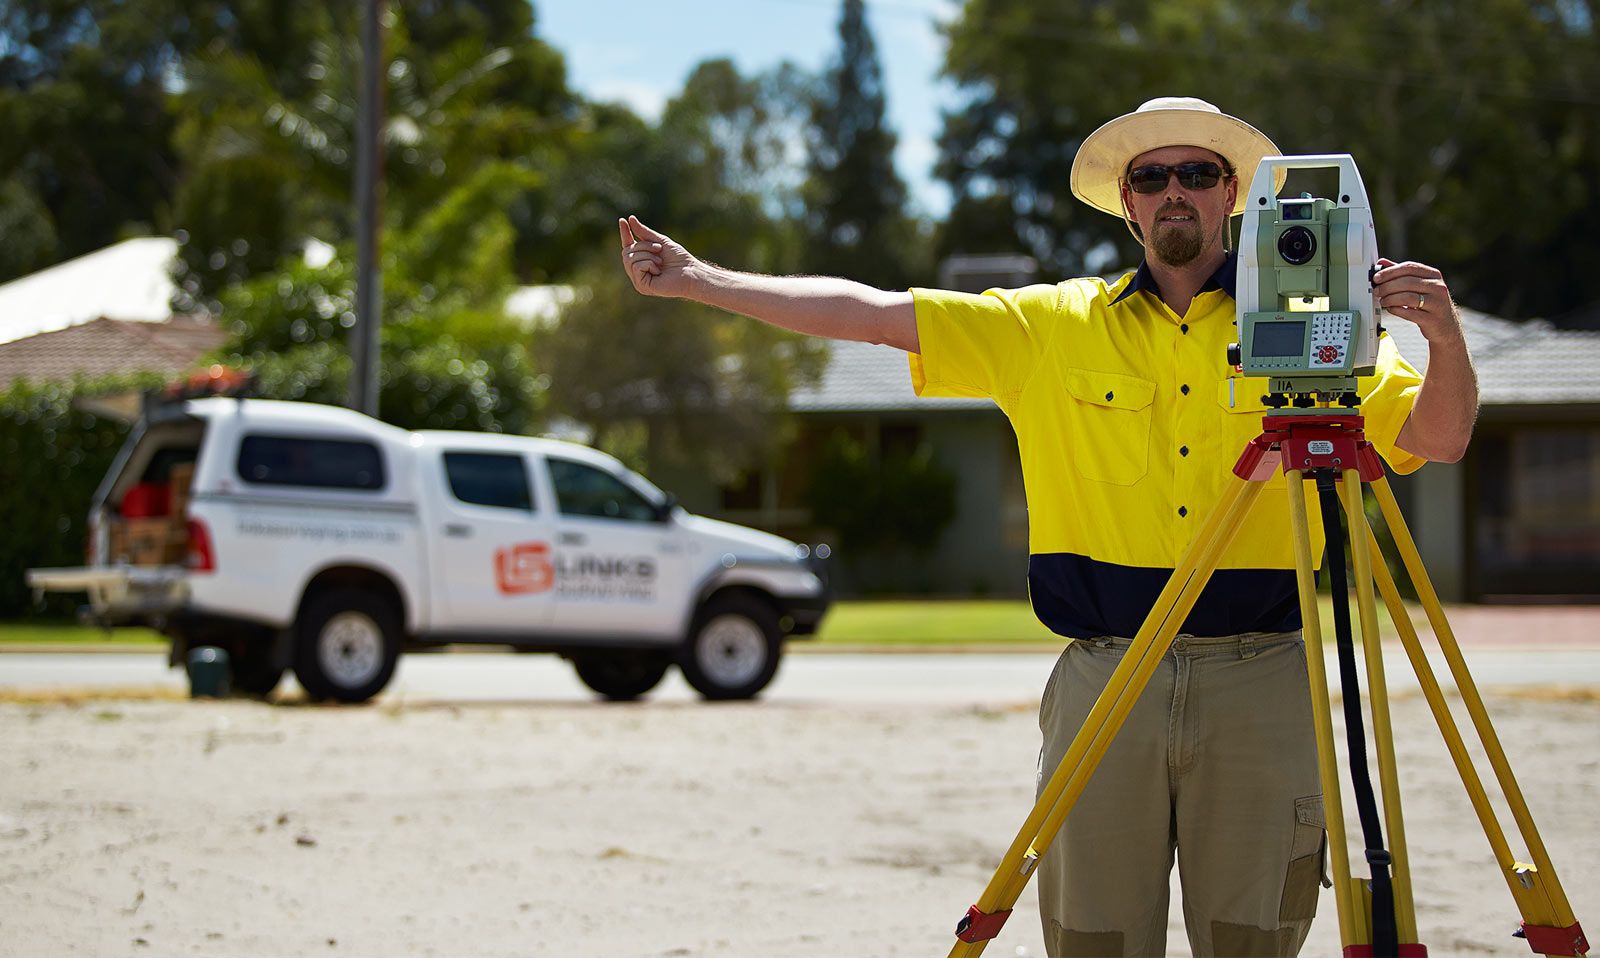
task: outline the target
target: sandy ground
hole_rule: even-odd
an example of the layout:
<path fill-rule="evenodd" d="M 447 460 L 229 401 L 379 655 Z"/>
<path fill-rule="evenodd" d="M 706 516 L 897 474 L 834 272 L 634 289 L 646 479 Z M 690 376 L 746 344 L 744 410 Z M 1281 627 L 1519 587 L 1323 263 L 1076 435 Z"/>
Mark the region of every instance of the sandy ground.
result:
<path fill-rule="evenodd" d="M 0 706 L 0 955 L 228 955 L 877 956 L 946 954 L 954 922 L 976 897 L 1030 805 L 1038 737 L 1032 705 L 996 709 L 735 704 L 384 706 L 345 709 L 224 702 L 94 700 Z M 1529 954 L 1507 934 L 1518 917 L 1422 700 L 1404 696 L 1394 703 L 1420 922 L 1433 956 Z M 1489 704 L 1578 916 L 1600 931 L 1600 699 L 1493 696 Z M 1031 887 L 990 956 L 1042 956 Z M 1326 891 L 1307 955 L 1337 955 L 1337 923 Z M 1188 955 L 1175 903 L 1170 954 Z"/>

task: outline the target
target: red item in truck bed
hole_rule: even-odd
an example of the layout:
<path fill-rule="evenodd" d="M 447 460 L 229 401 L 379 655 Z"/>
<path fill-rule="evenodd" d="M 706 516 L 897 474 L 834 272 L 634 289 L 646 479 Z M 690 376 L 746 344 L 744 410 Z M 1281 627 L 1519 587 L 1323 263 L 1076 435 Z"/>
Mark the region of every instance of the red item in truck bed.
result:
<path fill-rule="evenodd" d="M 130 488 L 123 498 L 121 506 L 121 515 L 127 519 L 167 516 L 170 511 L 170 487 L 162 483 L 141 483 Z"/>

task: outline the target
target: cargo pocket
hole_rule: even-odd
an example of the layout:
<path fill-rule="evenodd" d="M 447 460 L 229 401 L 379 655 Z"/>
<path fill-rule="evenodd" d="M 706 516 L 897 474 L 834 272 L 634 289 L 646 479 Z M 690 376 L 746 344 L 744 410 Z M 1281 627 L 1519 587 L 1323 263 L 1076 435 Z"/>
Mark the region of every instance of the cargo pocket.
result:
<path fill-rule="evenodd" d="M 1066 372 L 1066 386 L 1074 401 L 1067 412 L 1075 463 L 1081 475 L 1088 479 L 1121 485 L 1130 485 L 1141 479 L 1147 471 L 1154 381 L 1128 375 L 1070 368 Z"/>
<path fill-rule="evenodd" d="M 1324 861 L 1326 850 L 1325 814 L 1322 795 L 1300 798 L 1295 801 L 1295 829 L 1280 904 L 1279 922 L 1309 921 L 1315 916 L 1319 892 L 1324 882 Z"/>

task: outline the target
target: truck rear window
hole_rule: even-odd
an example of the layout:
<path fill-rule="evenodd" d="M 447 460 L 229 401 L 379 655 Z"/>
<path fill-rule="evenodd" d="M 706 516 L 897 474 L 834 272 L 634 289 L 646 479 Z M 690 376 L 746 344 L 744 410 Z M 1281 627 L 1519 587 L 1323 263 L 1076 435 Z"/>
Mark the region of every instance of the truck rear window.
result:
<path fill-rule="evenodd" d="M 277 435 L 252 434 L 242 438 L 237 466 L 239 478 L 258 484 L 369 490 L 382 489 L 385 479 L 382 456 L 376 445 L 369 442 Z"/>
<path fill-rule="evenodd" d="M 453 495 L 463 503 L 530 511 L 534 510 L 531 488 L 525 461 L 521 455 L 471 452 L 445 452 L 443 457 L 448 481 Z"/>

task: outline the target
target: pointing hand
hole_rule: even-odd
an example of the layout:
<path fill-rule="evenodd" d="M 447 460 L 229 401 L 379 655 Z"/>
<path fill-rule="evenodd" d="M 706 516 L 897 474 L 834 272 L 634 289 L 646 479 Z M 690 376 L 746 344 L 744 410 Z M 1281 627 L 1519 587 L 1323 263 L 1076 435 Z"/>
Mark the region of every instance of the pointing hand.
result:
<path fill-rule="evenodd" d="M 649 296 L 682 297 L 689 295 L 690 270 L 701 265 L 683 246 L 645 225 L 634 215 L 618 221 L 621 244 L 621 258 L 630 280 L 637 291 Z"/>

